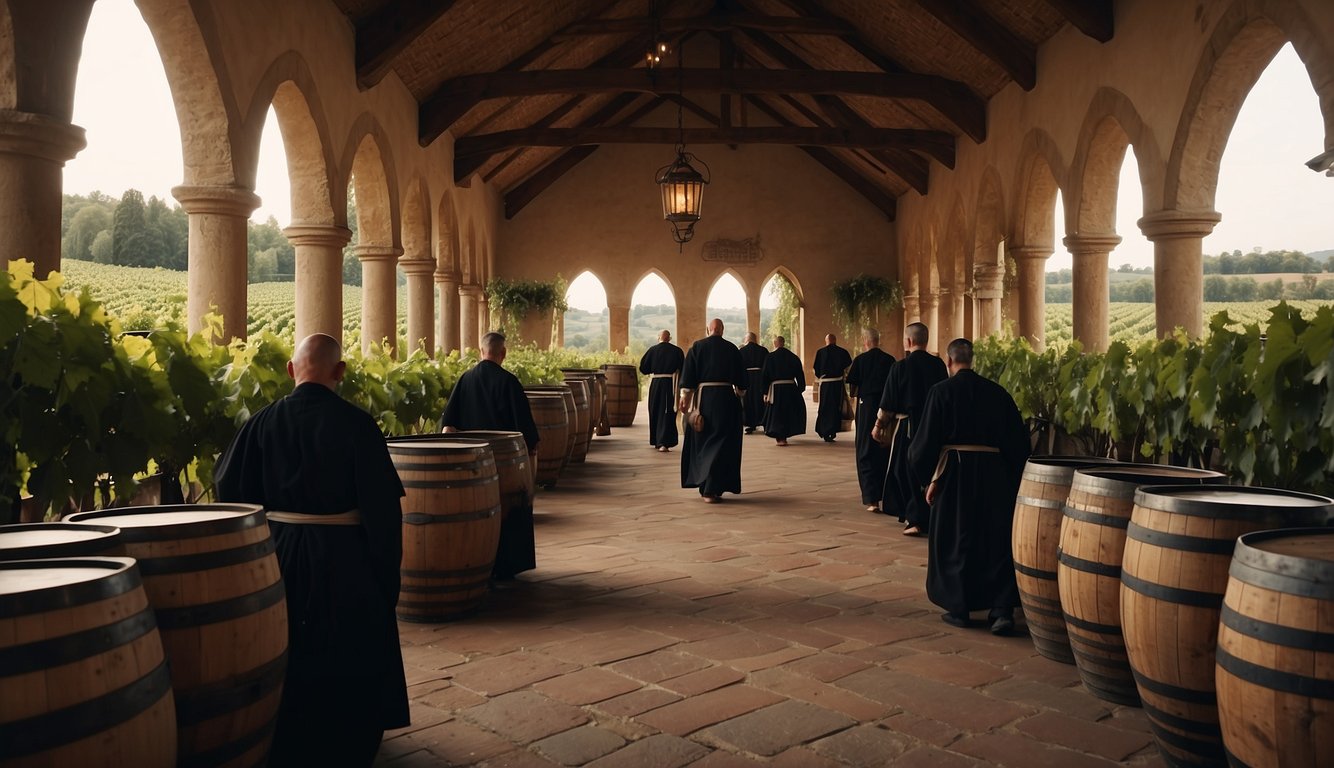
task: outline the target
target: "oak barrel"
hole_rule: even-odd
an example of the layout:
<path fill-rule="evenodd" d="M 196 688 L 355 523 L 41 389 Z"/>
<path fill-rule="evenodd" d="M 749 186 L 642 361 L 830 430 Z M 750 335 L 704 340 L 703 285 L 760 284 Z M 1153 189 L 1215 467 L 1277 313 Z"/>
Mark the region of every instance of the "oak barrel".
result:
<path fill-rule="evenodd" d="M 1251 533 L 1240 536 L 1231 562 L 1219 629 L 1215 676 L 1220 724 L 1225 750 L 1231 764 L 1270 768 L 1297 766 L 1316 768 L 1334 759 L 1334 528 L 1302 528 Z"/>
<path fill-rule="evenodd" d="M 55 522 L 49 523 L 16 524 L 0 526 L 0 561 L 6 561 L 30 559 L 99 556 L 120 556 L 124 554 L 119 529 L 111 526 L 97 526 Z"/>
<path fill-rule="evenodd" d="M 1073 654 L 1084 686 L 1097 697 L 1120 704 L 1139 705 L 1139 697 L 1126 655 L 1120 617 L 1121 561 L 1136 488 L 1145 485 L 1224 483 L 1227 478 L 1212 471 L 1160 465 L 1133 464 L 1122 467 L 1081 469 L 1075 472 L 1061 523 L 1057 571 L 1060 600 Z"/>
<path fill-rule="evenodd" d="M 1076 456 L 1035 456 L 1029 458 L 1025 466 L 1016 500 L 1012 534 L 1012 547 L 1018 588 L 1024 615 L 1036 649 L 1043 657 L 1067 664 L 1074 663 L 1061 606 L 1057 578 L 1058 548 L 1063 508 L 1076 470 L 1118 463 L 1111 459 Z"/>
<path fill-rule="evenodd" d="M 519 572 L 536 567 L 533 512 L 535 487 L 526 442 L 520 432 L 470 430 L 456 433 L 460 437 L 487 441 L 493 452 L 498 476 L 502 523 L 493 574 L 498 578 L 508 578 Z"/>
<path fill-rule="evenodd" d="M 388 449 L 406 493 L 402 503 L 404 540 L 397 616 L 403 621 L 434 622 L 457 618 L 477 608 L 487 595 L 502 525 L 499 478 L 493 451 L 487 441 L 448 436 L 435 440 L 387 440 Z"/>
<path fill-rule="evenodd" d="M 611 434 L 611 427 L 608 415 L 608 397 L 609 393 L 606 372 L 599 369 L 595 374 L 595 378 L 601 404 L 595 434 L 599 436 L 607 436 Z"/>
<path fill-rule="evenodd" d="M 591 438 L 598 433 L 598 428 L 602 420 L 605 407 L 605 387 L 599 384 L 598 377 L 601 372 L 594 369 L 564 368 L 560 370 L 567 382 L 573 379 L 579 379 L 585 381 L 589 396 L 589 418 L 588 431 L 591 444 Z"/>
<path fill-rule="evenodd" d="M 535 483 L 543 487 L 554 487 L 564 465 L 565 447 L 568 441 L 569 426 L 563 397 L 559 393 L 525 390 L 540 439 L 536 460 Z"/>
<path fill-rule="evenodd" d="M 169 768 L 177 762 L 176 718 L 169 671 L 155 619 L 133 559 L 120 557 L 91 557 L 0 562 L 0 765 L 18 767 L 38 766 L 153 767 Z"/>
<path fill-rule="evenodd" d="M 585 463 L 591 442 L 590 426 L 591 422 L 591 407 L 589 391 L 589 382 L 581 379 L 567 379 L 565 383 L 571 390 L 575 404 L 576 424 L 575 437 L 571 452 L 570 463 Z"/>
<path fill-rule="evenodd" d="M 288 634 L 285 592 L 264 509 L 250 504 L 201 504 L 118 508 L 69 515 L 67 522 L 120 527 L 126 555 L 137 559 L 147 597 L 154 610 L 169 665 L 175 695 L 179 765 L 250 765 L 262 764 L 268 752 L 286 670 Z"/>
<path fill-rule="evenodd" d="M 565 451 L 561 467 L 562 472 L 572 461 L 579 442 L 579 431 L 580 423 L 576 396 L 573 390 L 575 382 L 565 382 L 558 384 L 547 384 L 529 385 L 524 387 L 525 391 L 545 392 L 559 394 L 562 398 L 564 405 L 567 424 Z"/>
<path fill-rule="evenodd" d="M 1278 528 L 1327 524 L 1334 516 L 1334 501 L 1324 497 L 1281 490 L 1246 487 L 1207 488 L 1170 486 L 1137 491 L 1124 554 L 1121 595 L 1121 611 L 1128 656 L 1157 743 L 1167 763 L 1175 765 L 1222 765 L 1224 757 L 1215 690 L 1215 657 L 1221 611 L 1236 539 L 1244 533 Z"/>
<path fill-rule="evenodd" d="M 602 367 L 606 374 L 608 392 L 607 396 L 608 406 L 607 416 L 609 427 L 628 427 L 633 424 L 639 400 L 637 368 L 633 365 L 607 364 Z"/>

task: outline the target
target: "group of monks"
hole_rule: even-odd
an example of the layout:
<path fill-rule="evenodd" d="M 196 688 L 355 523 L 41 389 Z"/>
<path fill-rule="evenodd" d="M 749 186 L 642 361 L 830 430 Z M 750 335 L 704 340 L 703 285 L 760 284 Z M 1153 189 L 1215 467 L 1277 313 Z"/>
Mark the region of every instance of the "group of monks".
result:
<path fill-rule="evenodd" d="M 406 684 L 394 610 L 398 598 L 402 547 L 400 498 L 405 493 L 374 418 L 336 394 L 346 369 L 339 342 L 319 333 L 300 341 L 286 370 L 295 383 L 293 393 L 253 414 L 215 465 L 216 491 L 219 501 L 254 503 L 285 514 L 269 524 L 285 586 L 289 637 L 288 666 L 269 765 L 370 765 L 385 730 L 409 725 Z M 1010 543 L 1014 499 L 1029 450 L 1028 434 L 1013 400 L 1002 387 L 972 372 L 972 344 L 964 338 L 949 342 L 945 361 L 926 351 L 928 328 L 917 322 L 906 327 L 902 361 L 880 349 L 877 331 L 863 331 L 863 352 L 854 359 L 829 334 L 814 363 L 820 403 L 815 432 L 829 442 L 839 433 L 849 390 L 856 403 L 856 465 L 866 509 L 898 516 L 907 535 L 929 535 L 926 592 L 952 626 L 969 626 L 970 612 L 986 610 L 992 633 L 1009 633 L 1018 601 Z M 803 365 L 778 336 L 768 352 L 749 333 L 741 349 L 723 338 L 723 323 L 716 318 L 707 324 L 708 335 L 682 354 L 665 330 L 639 366 L 649 378 L 650 443 L 661 452 L 678 444 L 677 411 L 686 415 L 680 465 L 682 488 L 696 488 L 706 503 L 718 503 L 724 493 L 741 493 L 742 436 L 761 427 L 780 446 L 806 430 Z M 539 434 L 518 378 L 504 369 L 505 336 L 491 332 L 481 339 L 481 362 L 458 380 L 441 420 L 443 430 L 496 429 L 522 432 L 531 456 L 537 450 Z M 536 566 L 530 516 L 525 535 L 503 532 L 493 578 L 503 580 Z"/>

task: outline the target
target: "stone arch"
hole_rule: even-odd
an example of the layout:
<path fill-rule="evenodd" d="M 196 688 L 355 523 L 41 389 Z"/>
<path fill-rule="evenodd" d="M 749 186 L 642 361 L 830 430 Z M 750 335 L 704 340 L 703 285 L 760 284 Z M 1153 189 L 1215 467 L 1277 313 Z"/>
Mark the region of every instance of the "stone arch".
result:
<path fill-rule="evenodd" d="M 450 190 L 446 190 L 440 198 L 435 219 L 435 243 L 437 273 L 443 275 L 453 275 L 456 280 L 461 271 L 460 263 L 461 245 L 457 212 L 453 203 L 453 196 Z"/>
<path fill-rule="evenodd" d="M 939 266 L 940 298 L 938 308 L 938 321 L 943 341 L 966 335 L 964 301 L 968 280 L 966 270 L 968 259 L 968 240 L 962 196 L 956 194 L 954 201 L 940 237 L 940 245 L 935 261 Z"/>
<path fill-rule="evenodd" d="M 346 226 L 346 187 L 334 182 L 342 179 L 333 151 L 328 122 L 313 76 L 303 58 L 296 51 L 288 51 L 275 59 L 257 85 L 245 120 L 244 139 L 237 147 L 239 172 L 246 187 L 253 187 L 257 167 L 259 141 L 270 104 L 275 110 L 283 140 L 291 186 L 291 224 L 296 225 Z"/>
<path fill-rule="evenodd" d="M 805 294 L 800 281 L 796 276 L 794 272 L 785 266 L 779 265 L 769 271 L 760 283 L 759 291 L 763 291 L 774 277 L 781 276 L 789 282 L 794 288 L 796 292 L 799 304 L 804 307 L 805 303 Z"/>
<path fill-rule="evenodd" d="M 466 224 L 464 237 L 461 242 L 462 248 L 460 256 L 461 283 L 466 284 L 474 284 L 474 280 L 479 276 L 476 266 L 476 258 L 477 238 L 475 222 L 470 218 Z"/>
<path fill-rule="evenodd" d="M 1007 266 L 1003 248 L 1007 239 L 1005 205 L 1005 197 L 1000 175 L 992 165 L 983 172 L 974 211 L 972 270 L 969 276 L 973 285 L 974 311 L 973 334 L 980 337 L 999 331 L 1003 326 L 1004 318 L 1011 315 L 1005 306 Z"/>
<path fill-rule="evenodd" d="M 431 244 L 430 194 L 426 180 L 422 174 L 418 173 L 411 180 L 402 199 L 400 237 L 404 253 L 404 260 L 426 260 L 435 261 Z"/>
<path fill-rule="evenodd" d="M 749 296 L 749 292 L 747 283 L 741 275 L 736 270 L 731 267 L 726 267 L 713 278 L 709 283 L 709 289 L 706 295 L 706 307 L 708 296 L 712 294 L 714 289 L 725 276 L 731 276 L 741 288 L 744 294 Z"/>
<path fill-rule="evenodd" d="M 677 291 L 668 275 L 655 267 L 646 270 L 633 282 L 630 295 L 630 300 L 633 301 L 634 294 L 645 280 L 651 275 L 658 277 L 665 284 L 672 295 L 673 299 L 673 305 L 675 306 Z"/>
<path fill-rule="evenodd" d="M 400 235 L 399 186 L 390 143 L 379 123 L 368 113 L 362 113 L 354 123 L 344 147 L 339 167 L 345 170 L 339 178 L 339 187 L 346 188 L 350 182 L 353 188 L 357 205 L 358 233 L 361 244 L 395 247 L 401 243 Z"/>
<path fill-rule="evenodd" d="M 1034 129 L 1025 137 L 1015 186 L 1016 202 L 1012 208 L 1015 218 L 1012 230 L 1019 244 L 1027 246 L 1053 246 L 1055 240 L 1054 223 L 1054 209 L 1056 196 L 1061 187 L 1060 180 L 1065 177 L 1066 166 L 1053 139 L 1042 129 Z"/>
<path fill-rule="evenodd" d="M 1229 136 L 1246 97 L 1281 47 L 1289 40 L 1307 68 L 1325 120 L 1326 148 L 1334 147 L 1334 59 L 1328 42 L 1315 33 L 1318 28 L 1299 4 L 1290 0 L 1237 0 L 1222 14 L 1196 68 L 1177 129 L 1168 163 L 1162 209 L 1193 212 L 1213 210 L 1221 159 Z"/>
<path fill-rule="evenodd" d="M 1074 234 L 1105 234 L 1115 232 L 1116 203 L 1121 169 L 1127 147 L 1134 146 L 1144 211 L 1157 210 L 1161 205 L 1161 195 L 1165 166 L 1157 141 L 1127 96 L 1114 89 L 1103 87 L 1094 95 L 1081 127 L 1079 142 L 1070 171 L 1068 210 L 1072 211 L 1067 228 Z"/>

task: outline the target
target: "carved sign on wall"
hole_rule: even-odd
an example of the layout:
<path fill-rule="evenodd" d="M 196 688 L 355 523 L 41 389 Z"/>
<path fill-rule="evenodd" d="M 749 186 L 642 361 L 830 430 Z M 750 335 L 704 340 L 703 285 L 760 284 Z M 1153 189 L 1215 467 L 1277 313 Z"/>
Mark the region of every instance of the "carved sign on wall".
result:
<path fill-rule="evenodd" d="M 702 255 L 703 261 L 721 262 L 734 265 L 752 265 L 762 260 L 764 256 L 758 233 L 755 237 L 741 240 L 717 239 L 705 242 L 703 248 Z"/>

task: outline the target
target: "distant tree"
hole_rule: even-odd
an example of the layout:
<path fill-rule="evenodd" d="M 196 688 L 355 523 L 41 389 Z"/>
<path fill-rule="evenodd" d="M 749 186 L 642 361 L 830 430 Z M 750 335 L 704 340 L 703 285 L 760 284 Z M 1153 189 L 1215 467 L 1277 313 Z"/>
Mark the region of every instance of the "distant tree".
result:
<path fill-rule="evenodd" d="M 1208 274 L 1203 281 L 1203 297 L 1206 302 L 1220 302 L 1229 300 L 1229 290 L 1231 281 L 1217 274 Z"/>
<path fill-rule="evenodd" d="M 90 255 L 93 261 L 105 264 L 109 264 L 113 263 L 114 256 L 113 245 L 113 237 L 111 229 L 105 229 L 97 233 L 90 247 Z"/>
<path fill-rule="evenodd" d="M 277 253 L 275 249 L 267 249 L 256 254 L 249 276 L 249 281 L 253 283 L 274 281 L 278 268 Z"/>
<path fill-rule="evenodd" d="M 1257 299 L 1265 301 L 1281 300 L 1284 296 L 1284 286 L 1281 279 L 1277 278 L 1275 280 L 1263 283 L 1258 286 L 1257 293 Z"/>
<path fill-rule="evenodd" d="M 1227 296 L 1229 301 L 1255 301 L 1258 294 L 1259 285 L 1255 280 L 1248 277 L 1237 277 L 1229 279 Z"/>
<path fill-rule="evenodd" d="M 142 193 L 131 188 L 124 193 L 113 214 L 113 263 L 129 266 L 145 266 L 142 238 L 147 230 L 146 207 Z"/>
<path fill-rule="evenodd" d="M 350 250 L 345 250 L 343 260 L 342 277 L 342 281 L 345 285 L 358 286 L 362 286 L 362 269 L 360 261 Z"/>
<path fill-rule="evenodd" d="M 112 210 L 100 204 L 89 203 L 83 205 L 72 218 L 62 240 L 62 258 L 87 260 L 91 258 L 91 246 L 99 233 L 112 227 Z"/>
<path fill-rule="evenodd" d="M 1047 284 L 1045 291 L 1045 299 L 1047 303 L 1062 304 L 1072 303 L 1072 285 L 1068 284 Z"/>
<path fill-rule="evenodd" d="M 1124 263 L 1118 267 L 1117 271 L 1121 273 L 1131 273 L 1135 270 L 1132 265 L 1128 263 Z"/>
<path fill-rule="evenodd" d="M 1130 301 L 1141 303 L 1152 303 L 1154 300 L 1154 285 L 1152 280 L 1147 280 L 1141 279 L 1130 284 Z"/>
<path fill-rule="evenodd" d="M 1060 284 L 1067 284 L 1073 282 L 1073 269 L 1066 268 L 1055 271 L 1050 271 L 1045 274 L 1045 281 L 1047 285 Z"/>

